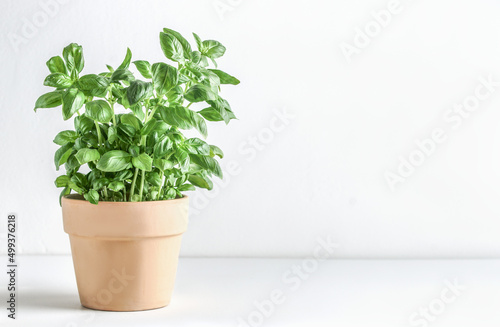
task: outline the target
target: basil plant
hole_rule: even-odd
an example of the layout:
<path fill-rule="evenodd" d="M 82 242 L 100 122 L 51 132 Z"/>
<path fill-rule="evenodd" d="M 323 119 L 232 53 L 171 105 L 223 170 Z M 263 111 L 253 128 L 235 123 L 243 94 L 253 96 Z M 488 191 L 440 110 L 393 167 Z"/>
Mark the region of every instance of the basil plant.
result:
<path fill-rule="evenodd" d="M 63 164 L 67 173 L 56 178 L 55 185 L 62 188 L 61 197 L 75 191 L 94 205 L 101 201 L 151 201 L 172 199 L 182 197 L 182 192 L 198 188 L 213 189 L 212 176 L 222 178 L 222 172 L 217 159 L 224 157 L 221 149 L 204 141 L 207 136 L 207 121 L 224 121 L 227 125 L 235 116 L 228 102 L 220 96 L 221 85 L 226 84 L 238 85 L 239 80 L 217 68 L 216 59 L 224 55 L 226 48 L 219 42 L 212 40 L 201 40 L 199 36 L 193 33 L 198 50 L 193 50 L 189 42 L 177 32 L 166 28 L 160 34 L 161 48 L 169 63 L 138 60 L 132 62 L 143 79 L 137 79 L 129 69 L 132 55 L 128 48 L 124 61 L 115 69 L 107 64 L 108 71 L 98 74 L 81 74 L 84 67 L 83 51 L 80 45 L 73 43 L 64 48 L 62 56 L 51 57 L 46 63 L 50 71 L 43 85 L 54 87 L 54 91 L 44 94 L 37 99 L 34 109 L 61 107 L 64 121 L 74 117 L 74 129 L 62 131 L 55 136 L 54 143 L 60 146 L 53 157 L 57 171 Z M 202 137 L 187 138 L 181 131 L 195 129 Z M 80 172 L 81 166 L 88 166 L 87 173 Z M 202 109 L 197 111 L 190 109 L 192 104 Z M 114 112 L 120 106 L 124 108 L 119 113 Z"/>

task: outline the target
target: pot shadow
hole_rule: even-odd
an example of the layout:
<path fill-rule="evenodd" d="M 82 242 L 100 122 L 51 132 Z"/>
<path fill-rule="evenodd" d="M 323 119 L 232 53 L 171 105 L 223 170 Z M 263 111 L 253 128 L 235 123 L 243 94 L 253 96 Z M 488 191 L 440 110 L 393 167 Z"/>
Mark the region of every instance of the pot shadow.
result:
<path fill-rule="evenodd" d="M 19 308 L 34 309 L 48 309 L 69 310 L 73 310 L 84 311 L 88 310 L 81 305 L 77 294 L 71 293 L 38 292 L 32 293 L 28 292 L 24 292 L 19 295 Z"/>

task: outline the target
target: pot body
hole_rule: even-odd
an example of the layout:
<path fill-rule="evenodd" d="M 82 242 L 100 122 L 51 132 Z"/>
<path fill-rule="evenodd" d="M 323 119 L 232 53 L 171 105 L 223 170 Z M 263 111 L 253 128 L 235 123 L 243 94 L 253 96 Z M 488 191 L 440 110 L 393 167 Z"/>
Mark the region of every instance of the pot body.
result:
<path fill-rule="evenodd" d="M 144 202 L 101 202 L 97 205 L 91 204 L 79 196 L 69 195 L 62 198 L 62 205 L 64 229 L 69 235 L 76 278 L 81 304 L 88 308 L 113 311 L 132 311 L 153 309 L 163 307 L 169 304 L 174 284 L 182 235 L 186 231 L 188 220 L 188 197 L 172 200 Z"/>

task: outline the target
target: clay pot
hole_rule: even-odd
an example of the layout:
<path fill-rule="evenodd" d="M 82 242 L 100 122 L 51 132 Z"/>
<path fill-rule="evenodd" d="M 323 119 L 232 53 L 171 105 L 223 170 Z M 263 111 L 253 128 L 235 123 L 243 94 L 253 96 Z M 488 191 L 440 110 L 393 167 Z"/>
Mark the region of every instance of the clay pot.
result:
<path fill-rule="evenodd" d="M 95 206 L 77 195 L 67 195 L 62 198 L 62 206 L 64 229 L 69 235 L 76 278 L 81 304 L 85 307 L 101 310 L 120 311 L 132 311 L 153 309 L 163 307 L 169 304 L 173 290 L 182 235 L 186 231 L 188 220 L 188 197 L 172 200 L 140 202 L 107 202 L 101 201 Z"/>

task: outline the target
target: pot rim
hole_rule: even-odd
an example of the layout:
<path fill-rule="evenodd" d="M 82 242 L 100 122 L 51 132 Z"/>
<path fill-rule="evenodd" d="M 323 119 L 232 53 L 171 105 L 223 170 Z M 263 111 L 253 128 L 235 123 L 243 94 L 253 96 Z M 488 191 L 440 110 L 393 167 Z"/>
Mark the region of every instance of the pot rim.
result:
<path fill-rule="evenodd" d="M 75 194 L 63 197 L 62 202 L 63 223 L 64 231 L 72 236 L 112 239 L 131 239 L 172 236 L 184 233 L 187 229 L 188 219 L 189 198 L 185 196 L 178 199 L 156 201 L 130 202 L 119 202 L 101 201 L 96 205 L 92 204 L 79 195 Z"/>
<path fill-rule="evenodd" d="M 125 205 L 123 206 L 130 205 L 150 204 L 156 203 L 175 202 L 189 199 L 189 197 L 183 194 L 183 198 L 178 198 L 166 200 L 148 201 L 139 201 L 135 202 L 127 201 L 104 201 L 100 200 L 97 205 Z M 85 202 L 91 205 L 95 205 L 86 200 L 82 195 L 75 193 L 71 194 L 65 195 L 62 197 L 67 201 L 74 202 L 72 201 L 79 202 Z"/>

